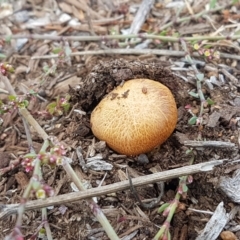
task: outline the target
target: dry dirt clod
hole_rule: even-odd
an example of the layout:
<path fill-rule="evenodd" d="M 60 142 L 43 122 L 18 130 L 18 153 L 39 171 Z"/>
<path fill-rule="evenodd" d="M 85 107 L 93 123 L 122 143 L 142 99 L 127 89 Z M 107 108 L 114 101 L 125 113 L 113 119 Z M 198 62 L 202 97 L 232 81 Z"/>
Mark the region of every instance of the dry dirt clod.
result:
<path fill-rule="evenodd" d="M 0 160 L 1 158 L 0 163 L 0 169 L 4 168 L 8 166 L 11 160 L 10 154 L 6 152 L 0 152 Z"/>
<path fill-rule="evenodd" d="M 72 98 L 75 102 L 78 101 L 80 106 L 85 110 L 91 110 L 100 102 L 102 98 L 117 86 L 118 86 L 123 82 L 131 79 L 142 78 L 152 79 L 161 83 L 169 88 L 173 94 L 177 103 L 185 104 L 188 95 L 186 89 L 190 86 L 185 82 L 183 81 L 171 72 L 166 62 L 162 62 L 160 61 L 156 62 L 140 61 L 136 60 L 132 61 L 128 61 L 123 59 L 117 59 L 111 61 L 101 62 L 94 67 L 80 86 L 80 88 L 70 91 Z"/>
<path fill-rule="evenodd" d="M 17 172 L 19 173 L 15 174 L 15 178 L 17 182 L 21 187 L 23 189 L 25 189 L 27 186 L 29 182 L 29 178 L 27 176 L 24 172 Z"/>

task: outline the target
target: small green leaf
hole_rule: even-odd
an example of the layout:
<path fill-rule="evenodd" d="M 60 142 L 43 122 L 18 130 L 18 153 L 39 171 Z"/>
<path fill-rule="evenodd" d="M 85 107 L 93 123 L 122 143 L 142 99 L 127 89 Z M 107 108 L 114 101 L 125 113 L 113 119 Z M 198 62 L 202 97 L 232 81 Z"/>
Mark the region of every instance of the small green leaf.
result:
<path fill-rule="evenodd" d="M 33 181 L 32 184 L 32 188 L 33 190 L 37 190 L 41 188 L 41 185 L 39 181 Z"/>
<path fill-rule="evenodd" d="M 202 91 L 199 92 L 199 97 L 201 101 L 204 101 L 205 98 Z"/>
<path fill-rule="evenodd" d="M 212 45 L 204 45 L 204 48 L 205 50 L 213 48 L 212 47 Z"/>
<path fill-rule="evenodd" d="M 25 155 L 24 154 L 24 158 L 36 158 L 37 155 L 34 153 L 29 153 Z"/>
<path fill-rule="evenodd" d="M 179 37 L 180 36 L 179 32 L 173 32 L 172 36 L 175 37 Z M 167 33 L 168 33 L 168 32 L 167 31 Z"/>
<path fill-rule="evenodd" d="M 45 239 L 46 234 L 46 230 L 43 228 L 42 227 L 39 231 L 38 236 L 40 239 Z"/>
<path fill-rule="evenodd" d="M 187 154 L 187 155 L 192 153 L 192 149 L 187 149 L 185 153 Z"/>
<path fill-rule="evenodd" d="M 182 190 L 184 193 L 188 191 L 188 188 L 186 184 L 183 184 L 182 186 Z"/>
<path fill-rule="evenodd" d="M 180 178 L 179 176 L 180 183 L 184 182 L 185 180 L 185 176 L 181 176 Z"/>
<path fill-rule="evenodd" d="M 46 73 L 48 73 L 49 69 L 50 69 L 49 66 L 45 65 L 43 68 L 43 71 Z"/>
<path fill-rule="evenodd" d="M 67 104 L 65 104 L 62 106 L 64 110 L 65 114 L 66 113 L 69 111 L 70 105 L 68 102 Z"/>
<path fill-rule="evenodd" d="M 54 114 L 55 110 L 56 110 L 56 106 L 57 106 L 56 102 L 51 102 L 53 103 L 48 104 L 46 108 L 47 110 L 50 114 Z"/>
<path fill-rule="evenodd" d="M 26 108 L 29 104 L 30 103 L 26 100 L 23 100 L 23 101 L 19 103 L 19 107 L 22 108 Z"/>
<path fill-rule="evenodd" d="M 5 39 L 6 42 L 9 43 L 11 42 L 12 37 L 11 36 L 7 36 Z"/>
<path fill-rule="evenodd" d="M 65 98 L 67 101 L 71 99 L 71 98 L 70 94 L 66 94 Z"/>
<path fill-rule="evenodd" d="M 233 33 L 235 34 L 232 35 L 239 35 L 240 34 L 240 30 L 239 30 Z M 235 0 L 237 1 L 239 0 Z"/>
<path fill-rule="evenodd" d="M 68 46 L 66 47 L 65 48 L 65 52 L 66 56 L 70 56 L 70 55 L 72 52 L 71 48 Z"/>
<path fill-rule="evenodd" d="M 6 58 L 6 55 L 5 55 L 1 53 L 0 54 L 0 59 L 2 59 Z"/>
<path fill-rule="evenodd" d="M 51 51 L 55 54 L 61 53 L 60 52 L 63 50 L 61 48 L 56 48 Z"/>
<path fill-rule="evenodd" d="M 11 101 L 15 102 L 16 100 L 16 96 L 12 95 L 8 96 L 9 101 Z"/>
<path fill-rule="evenodd" d="M 200 73 L 198 74 L 196 74 L 197 79 L 200 81 L 202 81 L 204 78 L 204 74 Z"/>
<path fill-rule="evenodd" d="M 188 54 L 185 58 L 188 63 L 192 63 L 192 60 L 190 56 Z"/>
<path fill-rule="evenodd" d="M 37 94 L 34 90 L 30 89 L 32 90 L 29 90 L 29 94 L 36 96 Z"/>
<path fill-rule="evenodd" d="M 113 28 L 112 28 L 108 31 L 110 31 L 110 35 L 116 35 L 117 33 L 117 31 Z"/>
<path fill-rule="evenodd" d="M 23 100 L 23 102 L 26 108 L 29 104 L 29 101 L 27 100 Z"/>
<path fill-rule="evenodd" d="M 54 114 L 55 110 L 55 108 L 48 108 L 48 112 L 52 115 Z"/>
<path fill-rule="evenodd" d="M 161 205 L 158 210 L 158 213 L 162 213 L 170 204 L 171 203 L 165 203 Z"/>
<path fill-rule="evenodd" d="M 216 4 L 217 0 L 210 0 L 210 4 L 208 5 L 210 5 L 210 9 L 214 9 L 216 6 Z"/>
<path fill-rule="evenodd" d="M 213 105 L 214 103 L 214 101 L 212 99 L 208 98 L 206 99 L 208 100 L 206 100 L 209 105 Z"/>
<path fill-rule="evenodd" d="M 188 124 L 192 125 L 196 124 L 197 118 L 199 117 L 196 116 L 194 116 L 190 118 L 188 122 Z"/>
<path fill-rule="evenodd" d="M 196 98 L 199 98 L 199 94 L 195 92 L 191 91 L 189 92 L 188 93 L 188 94 Z"/>
<path fill-rule="evenodd" d="M 167 35 L 167 31 L 165 30 L 164 30 L 160 32 L 159 35 L 160 36 L 166 36 Z"/>

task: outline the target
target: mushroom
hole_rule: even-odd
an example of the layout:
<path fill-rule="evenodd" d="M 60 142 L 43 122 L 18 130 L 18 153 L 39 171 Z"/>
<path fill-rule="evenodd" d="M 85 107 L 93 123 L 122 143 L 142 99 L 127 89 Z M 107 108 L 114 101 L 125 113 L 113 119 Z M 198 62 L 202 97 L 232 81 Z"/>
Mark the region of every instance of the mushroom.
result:
<path fill-rule="evenodd" d="M 170 90 L 162 84 L 156 81 L 148 79 L 135 79 L 126 81 L 122 86 L 117 87 L 102 99 L 92 112 L 90 121 L 93 134 L 99 139 L 105 141 L 109 147 L 119 153 L 127 155 L 137 155 L 143 153 L 147 153 L 157 146 L 165 142 L 172 133 L 175 128 L 177 121 L 177 107 L 173 96 Z"/>

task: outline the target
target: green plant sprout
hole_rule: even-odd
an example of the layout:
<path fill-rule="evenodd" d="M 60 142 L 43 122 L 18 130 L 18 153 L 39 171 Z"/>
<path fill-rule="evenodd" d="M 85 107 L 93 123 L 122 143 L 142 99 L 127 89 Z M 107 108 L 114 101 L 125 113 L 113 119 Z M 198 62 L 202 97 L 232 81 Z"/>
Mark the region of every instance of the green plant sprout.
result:
<path fill-rule="evenodd" d="M 0 72 L 3 73 L 1 74 L 5 76 L 9 73 L 14 73 L 14 69 L 12 65 L 5 62 L 4 63 L 0 63 Z"/>
<path fill-rule="evenodd" d="M 179 178 L 179 183 L 176 195 L 172 201 L 165 203 L 159 207 L 158 212 L 158 213 L 162 213 L 162 215 L 167 218 L 166 219 L 158 232 L 153 239 L 154 240 L 171 240 L 170 228 L 170 224 L 173 217 L 179 204 L 179 201 L 181 197 L 186 199 L 186 197 L 188 189 L 187 183 L 188 184 L 192 183 L 193 179 L 192 176 L 183 176 Z M 190 149 L 185 153 L 192 156 L 190 158 L 189 164 L 192 165 L 194 161 L 194 155 L 191 149 Z"/>
<path fill-rule="evenodd" d="M 67 113 L 69 111 L 70 107 L 70 102 L 69 104 L 70 97 L 71 96 L 67 94 L 65 97 L 57 97 L 56 101 L 52 102 L 51 103 L 47 105 L 46 109 L 48 113 L 54 116 L 60 116 Z"/>
<path fill-rule="evenodd" d="M 192 46 L 193 50 L 197 51 L 198 52 L 200 56 L 205 57 L 203 58 L 207 61 L 215 61 L 220 59 L 220 52 L 216 50 L 209 45 L 205 45 L 204 41 L 199 41 L 201 42 L 194 43 Z M 190 62 L 192 61 L 188 59 Z"/>
<path fill-rule="evenodd" d="M 28 100 L 24 99 L 23 98 L 11 95 L 9 95 L 8 98 L 7 104 L 4 104 L 0 99 L 0 115 L 8 112 L 11 113 L 15 110 L 17 110 L 19 108 L 25 108 L 27 107 L 29 103 Z"/>
<path fill-rule="evenodd" d="M 57 59 L 50 67 L 46 62 L 42 69 L 43 70 L 43 74 L 40 76 L 41 82 L 40 80 L 40 85 L 41 85 L 46 81 L 48 76 L 55 76 L 57 72 L 58 67 L 63 65 L 66 64 L 70 66 L 71 64 L 71 60 L 70 56 L 72 52 L 72 51 L 67 41 L 64 41 L 63 45 L 61 42 L 61 46 L 53 49 L 52 52 L 53 53 L 58 55 Z"/>
<path fill-rule="evenodd" d="M 191 106 L 189 105 L 185 106 L 185 107 L 192 116 L 189 120 L 188 123 L 188 124 L 192 125 L 196 124 L 197 125 L 202 125 L 203 118 L 203 114 L 204 108 L 206 105 L 213 105 L 214 103 L 214 101 L 213 100 L 209 98 L 205 99 L 205 97 L 202 91 L 202 87 L 201 87 L 204 80 L 204 74 L 200 73 L 196 67 L 190 55 L 190 53 L 186 43 L 183 39 L 181 39 L 181 43 L 182 47 L 186 53 L 185 60 L 191 65 L 194 72 L 195 73 L 196 83 L 197 92 L 190 91 L 189 94 L 190 95 L 194 97 L 199 99 L 201 103 L 200 106 L 200 111 L 198 116 L 197 116 L 191 112 Z M 208 53 L 212 53 L 212 55 L 210 55 L 206 54 L 205 57 L 208 57 L 209 60 L 214 58 L 214 51 L 210 52 L 209 50 Z M 201 46 L 195 44 L 195 50 L 200 50 L 201 48 Z"/>

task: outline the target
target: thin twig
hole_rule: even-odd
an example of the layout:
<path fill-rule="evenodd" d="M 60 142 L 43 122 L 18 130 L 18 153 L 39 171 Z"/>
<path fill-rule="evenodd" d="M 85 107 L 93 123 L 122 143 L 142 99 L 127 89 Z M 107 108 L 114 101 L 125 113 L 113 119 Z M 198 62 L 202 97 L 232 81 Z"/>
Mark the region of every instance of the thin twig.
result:
<path fill-rule="evenodd" d="M 38 123 L 32 116 L 27 109 L 23 108 L 18 110 L 20 111 L 19 112 L 28 122 L 36 131 L 41 137 L 43 140 L 47 140 L 49 137 L 48 135 L 42 128 Z"/>
<path fill-rule="evenodd" d="M 114 54 L 118 54 L 137 55 L 145 55 L 143 54 L 156 55 L 169 56 L 184 57 L 186 54 L 186 52 L 182 51 L 169 50 L 155 49 L 106 49 L 104 50 L 85 51 L 79 52 L 74 52 L 69 55 L 71 56 L 90 55 L 95 55 Z M 57 54 L 51 54 L 53 55 L 34 56 L 31 58 L 32 60 L 41 59 L 46 59 L 57 58 L 60 56 Z M 226 58 L 240 60 L 240 56 L 238 55 L 228 54 L 224 53 L 220 53 L 220 57 L 222 58 Z M 200 57 L 200 56 L 197 52 L 190 54 L 195 57 Z"/>
<path fill-rule="evenodd" d="M 216 141 L 196 141 L 186 140 L 188 141 L 184 141 L 184 145 L 190 147 L 209 147 L 226 148 L 234 148 L 236 145 L 235 144 L 230 142 Z"/>
<path fill-rule="evenodd" d="M 213 215 L 213 212 L 210 211 L 200 210 L 192 208 L 187 208 L 187 210 L 199 213 Z"/>
<path fill-rule="evenodd" d="M 33 39 L 44 40 L 65 41 L 106 41 L 116 39 L 121 40 L 119 39 L 135 38 L 150 39 L 154 39 L 163 41 L 168 42 L 179 42 L 180 39 L 179 37 L 164 36 L 151 34 L 137 34 L 117 35 L 113 35 L 91 36 L 57 36 L 49 35 L 27 34 L 19 35 L 21 34 L 17 35 L 0 35 L 0 38 L 7 39 Z M 193 41 L 210 40 L 214 41 L 223 40 L 235 40 L 240 39 L 240 35 L 238 33 L 237 35 L 231 36 L 201 36 L 187 37 L 181 38 L 185 41 L 189 42 Z"/>
<path fill-rule="evenodd" d="M 84 191 L 64 194 L 42 200 L 36 200 L 27 202 L 25 206 L 25 210 L 30 210 L 37 209 L 54 205 L 64 204 L 90 198 L 117 192 L 118 191 L 129 189 L 129 180 L 124 181 L 96 188 L 88 189 Z M 155 173 L 150 175 L 137 177 L 132 179 L 132 182 L 135 187 L 143 186 L 149 184 L 167 180 L 186 175 L 199 173 L 200 172 L 205 172 L 213 170 L 214 167 L 223 164 L 224 160 L 214 160 L 209 162 L 192 165 L 170 170 L 162 172 Z M 1 219 L 12 214 L 15 214 L 20 204 L 11 204 L 9 205 L 2 205 L 1 209 L 0 218 Z"/>
<path fill-rule="evenodd" d="M 238 81 L 239 81 L 236 77 L 229 73 L 226 69 L 222 68 L 221 70 L 220 68 L 220 72 L 222 72 L 234 85 L 238 85 Z"/>

